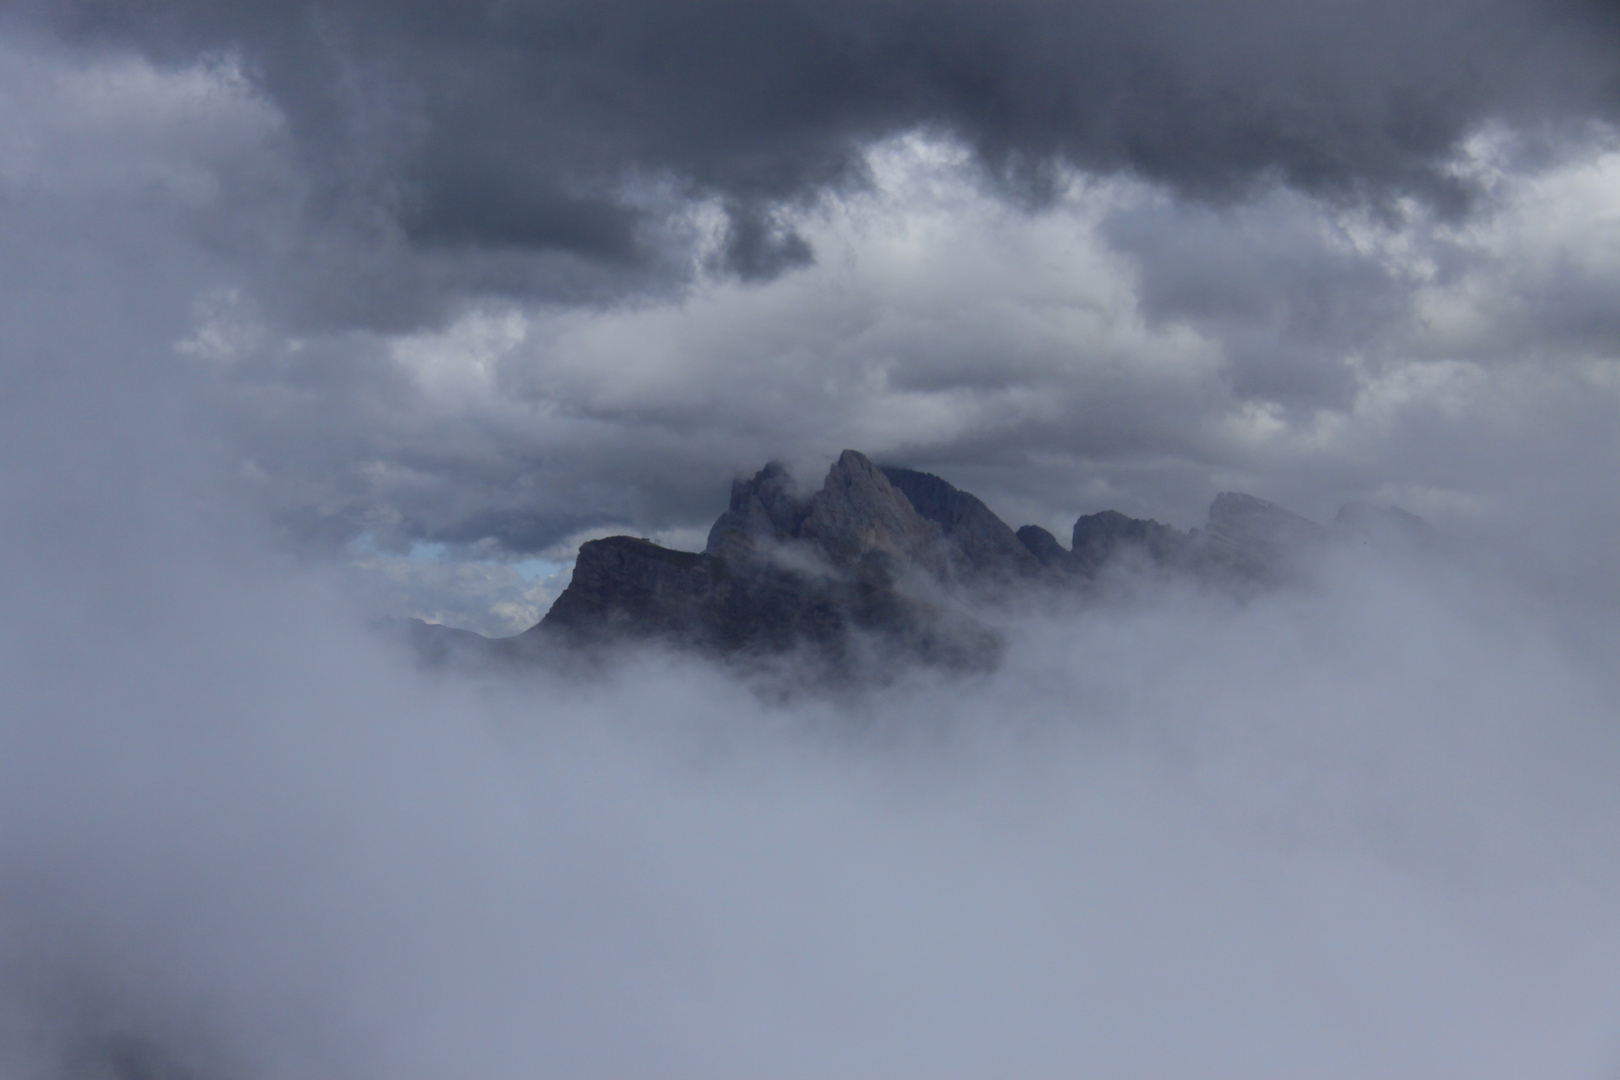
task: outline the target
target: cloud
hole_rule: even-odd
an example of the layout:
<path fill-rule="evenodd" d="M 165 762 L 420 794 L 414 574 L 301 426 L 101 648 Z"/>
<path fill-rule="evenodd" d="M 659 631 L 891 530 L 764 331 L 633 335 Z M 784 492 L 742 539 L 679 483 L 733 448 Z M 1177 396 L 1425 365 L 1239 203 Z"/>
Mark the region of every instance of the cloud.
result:
<path fill-rule="evenodd" d="M 1350 499 L 1394 500 L 1461 532 L 1516 528 L 1545 514 L 1548 471 L 1568 477 L 1557 512 L 1582 514 L 1602 536 L 1603 455 L 1575 448 L 1611 446 L 1612 356 L 1600 319 L 1554 315 L 1609 289 L 1602 193 L 1615 156 L 1601 147 L 1525 177 L 1500 169 L 1484 144 L 1475 163 L 1492 183 L 1493 210 L 1460 225 L 1414 207 L 1396 222 L 1356 208 L 1332 208 L 1285 190 L 1227 209 L 1180 205 L 1138 182 L 1076 180 L 1052 206 L 1037 214 L 1007 209 L 960 175 L 957 151 L 925 140 L 901 140 L 871 154 L 872 189 L 799 215 L 793 225 L 823 253 L 823 262 L 762 286 L 712 277 L 679 298 L 611 308 L 476 306 L 441 331 L 317 339 L 227 368 L 216 386 L 237 440 L 264 471 L 265 495 L 293 511 L 320 498 L 335 538 L 369 530 L 428 540 L 498 539 L 513 552 L 538 550 L 586 526 L 703 529 L 720 510 L 729 477 L 782 457 L 811 478 L 844 446 L 937 472 L 982 495 L 1009 520 L 1065 529 L 1079 513 L 1114 507 L 1194 526 L 1217 490 L 1248 488 L 1322 518 Z M 264 394 L 312 394 L 302 415 L 265 411 Z M 294 521 L 301 536 L 322 536 L 317 519 Z"/>
<path fill-rule="evenodd" d="M 368 609 L 399 617 L 415 618 L 474 631 L 494 638 L 518 634 L 537 624 L 568 583 L 568 566 L 535 560 L 515 566 L 501 562 L 425 557 L 392 557 L 371 553 L 345 565 L 354 589 Z"/>
<path fill-rule="evenodd" d="M 815 259 L 808 242 L 797 231 L 782 228 L 757 207 L 744 208 L 734 205 L 727 207 L 728 224 L 723 243 L 714 260 L 717 269 L 734 274 L 745 282 L 769 281 L 788 269 L 810 265 Z"/>
<path fill-rule="evenodd" d="M 895 1075 L 1586 1076 L 1616 1066 L 1614 543 L 1613 146 L 1599 127 L 1536 158 L 1508 137 L 1455 143 L 1442 110 L 1426 135 L 1307 140 L 1298 160 L 1268 147 L 1297 69 L 1366 88 L 1418 71 L 1414 101 L 1460 74 L 1401 65 L 1435 43 L 1411 23 L 1488 9 L 1434 6 L 1348 27 L 1343 57 L 1286 48 L 1325 8 L 1208 33 L 1231 9 L 1164 21 L 1163 53 L 1116 47 L 1165 11 L 1011 8 L 1008 30 L 943 17 L 906 50 L 829 83 L 849 101 L 830 121 L 815 49 L 787 65 L 759 25 L 784 9 L 737 9 L 763 97 L 746 98 L 724 64 L 660 72 L 656 47 L 623 84 L 625 40 L 663 43 L 671 15 L 636 29 L 615 5 L 559 36 L 559 65 L 527 67 L 422 8 L 395 7 L 393 36 L 349 37 L 363 9 L 112 8 L 155 57 L 16 34 L 0 50 L 0 611 L 0 1072 L 37 1076 Z M 1453 566 L 1340 564 L 1316 588 L 1237 605 L 1150 588 L 1079 613 L 1006 620 L 1012 642 L 1000 674 L 937 684 L 911 679 L 862 700 L 768 702 L 705 667 L 642 655 L 607 680 L 430 677 L 361 629 L 379 609 L 519 623 L 534 558 L 561 563 L 580 536 L 620 528 L 689 546 L 718 511 L 731 473 L 781 455 L 810 477 L 843 445 L 942 473 L 1014 520 L 1059 526 L 1107 504 L 1191 525 L 1214 491 L 1241 485 L 1320 517 L 1346 496 L 1398 502 L 1495 545 Z M 1261 150 L 1225 158 L 1205 190 L 1149 152 L 1041 133 L 1039 45 L 1105 90 L 1127 61 L 1205 91 L 1258 65 L 1245 93 L 1171 121 L 1213 124 L 1180 162 L 1207 162 L 1240 125 L 1215 106 L 1248 102 Z M 1601 45 L 1570 30 L 1491 68 L 1456 117 L 1565 115 Z M 471 180 L 426 169 L 462 146 L 475 176 L 523 108 L 611 90 L 593 114 L 536 110 L 510 175 L 555 180 L 457 205 Z M 770 244 L 800 236 L 817 260 L 746 282 L 712 262 L 735 222 L 728 205 L 758 209 Z M 859 18 L 798 12 L 852 30 L 856 55 L 898 40 L 904 5 Z M 973 175 L 1020 161 L 1046 201 L 1009 203 Z M 1419 180 L 1444 160 L 1480 193 L 1459 216 Z M 550 221 L 584 206 L 607 222 L 537 253 Z M 1365 147 L 1336 179 L 1301 166 L 1331 146 Z M 468 74 L 462 134 L 443 121 L 450 70 Z M 1392 205 L 1330 199 L 1341 184 L 1381 184 Z M 1168 189 L 1218 193 L 1261 175 L 1250 197 L 1189 203 Z M 1480 56 L 1508 23 L 1485 23 L 1456 56 Z M 1103 98 L 1096 115 L 1127 118 L 1149 98 Z M 333 566 L 358 560 L 372 584 L 340 588 Z M 666 262 L 612 249 L 620 225 Z M 1076 26 L 1110 30 L 1074 53 Z M 1036 170 L 1047 137 L 1063 161 Z"/>
<path fill-rule="evenodd" d="M 770 245 L 798 236 L 819 258 L 771 280 L 743 281 L 722 266 L 730 227 L 722 201 L 697 204 L 687 224 L 717 262 L 697 265 L 684 288 L 617 303 L 523 302 L 486 293 L 395 329 L 312 328 L 284 310 L 288 286 L 347 303 L 382 281 L 351 261 L 361 249 L 302 224 L 300 168 L 278 109 L 228 62 L 166 70 L 126 56 L 82 55 L 39 44 L 7 52 L 6 127 L 18 148 L 7 174 L 17 297 L 40 297 L 12 322 L 14 347 L 55 350 L 66 323 L 142 359 L 110 376 L 134 380 L 132 402 L 156 395 L 215 433 L 208 465 L 234 475 L 234 496 L 311 558 L 340 559 L 361 536 L 389 553 L 444 542 L 474 561 L 524 559 L 588 530 L 701 533 L 720 511 L 730 478 L 781 457 L 812 479 L 845 446 L 938 473 L 987 499 L 1007 520 L 1066 531 L 1076 515 L 1112 507 L 1191 527 L 1218 490 L 1248 489 L 1322 519 L 1351 498 L 1402 504 L 1457 532 L 1534 535 L 1548 515 L 1582 521 L 1580 550 L 1549 559 L 1594 582 L 1613 580 L 1601 538 L 1610 530 L 1614 340 L 1603 300 L 1612 290 L 1612 135 L 1601 129 L 1539 157 L 1506 129 L 1471 138 L 1454 164 L 1483 195 L 1471 216 L 1456 220 L 1412 199 L 1386 210 L 1324 201 L 1276 184 L 1234 204 L 1189 203 L 1144 180 L 1065 173 L 1043 208 L 1011 206 L 972 178 L 973 154 L 953 140 L 911 135 L 865 148 L 864 185 L 806 205 L 754 208 Z M 447 592 L 379 615 L 467 610 Z M 425 269 L 411 295 L 444 297 Z M 26 400 L 34 368 L 20 364 L 11 377 Z"/>
<path fill-rule="evenodd" d="M 1087 1069 L 1158 1076 L 1586 1076 L 1614 1065 L 1616 921 L 1612 620 L 1595 629 L 1510 582 L 1471 570 L 1342 564 L 1320 590 L 1239 605 L 1172 593 L 1021 623 L 1001 674 L 939 685 L 911 680 L 860 703 L 767 704 L 713 672 L 650 655 L 628 662 L 610 683 L 540 677 L 509 684 L 426 677 L 364 636 L 321 580 L 248 550 L 219 554 L 183 523 L 167 521 L 137 566 L 160 584 L 140 610 L 30 602 L 31 630 L 0 655 L 8 751 L 0 761 L 0 1017 L 6 1068 L 43 1076 L 183 1071 L 196 1075 L 446 1076 L 521 1070 L 536 1076 L 978 1075 L 999 1069 L 1053 1077 Z M 166 482 L 151 475 L 140 488 L 98 487 L 97 510 L 145 503 Z M 11 535 L 5 553 L 72 562 Z"/>
<path fill-rule="evenodd" d="M 388 327 L 438 315 L 442 293 L 577 297 L 648 286 L 690 265 L 685 216 L 693 200 L 716 200 L 729 221 L 722 263 L 747 280 L 764 279 L 807 261 L 811 249 L 789 229 L 770 242 L 772 212 L 861 186 L 871 144 L 925 130 L 967 145 L 981 170 L 1021 198 L 1047 198 L 1069 169 L 1140 177 L 1188 196 L 1226 201 L 1275 181 L 1317 196 L 1383 205 L 1408 194 L 1455 214 L 1478 192 L 1453 166 L 1463 141 L 1492 121 L 1545 133 L 1614 115 L 1614 21 L 1602 5 L 1573 2 L 1283 3 L 1272 0 L 1116 5 L 1029 0 L 988 10 L 975 3 L 648 3 L 638 0 L 519 4 L 374 3 L 213 5 L 182 0 L 117 5 L 82 0 L 44 7 L 41 20 L 67 39 L 95 49 L 134 49 L 166 66 L 228 56 L 284 122 L 320 230 L 355 250 L 343 260 L 375 282 L 336 293 L 288 286 L 300 317 Z"/>

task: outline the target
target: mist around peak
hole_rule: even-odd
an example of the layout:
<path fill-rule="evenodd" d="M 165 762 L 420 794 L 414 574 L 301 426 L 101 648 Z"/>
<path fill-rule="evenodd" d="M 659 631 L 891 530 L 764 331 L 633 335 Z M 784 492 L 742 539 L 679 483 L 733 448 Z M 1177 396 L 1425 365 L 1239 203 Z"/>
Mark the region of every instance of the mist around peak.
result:
<path fill-rule="evenodd" d="M 8 750 L 0 760 L 0 1061 L 12 1075 L 41 1077 L 576 1076 L 1074 1075 L 1075 1071 L 1165 1077 L 1594 1076 L 1615 1065 L 1619 879 L 1615 832 L 1613 622 L 1595 628 L 1510 580 L 1339 550 L 1314 589 L 1277 590 L 1246 600 L 1155 581 L 1076 610 L 1008 619 L 1001 667 L 963 680 L 917 673 L 856 697 L 771 700 L 693 656 L 649 650 L 585 681 L 535 668 L 519 678 L 422 671 L 357 627 L 315 580 L 290 569 L 126 612 L 64 608 L 4 651 Z M 95 658 L 93 678 L 57 679 L 64 647 Z"/>
<path fill-rule="evenodd" d="M 1112 1075 L 1166 1077 L 1589 1077 L 1616 1066 L 1620 885 L 1614 816 L 1617 621 L 1476 560 L 1441 564 L 1330 547 L 1315 585 L 1239 597 L 1148 574 L 1076 608 L 1004 616 L 1000 666 L 955 679 L 921 668 L 857 695 L 772 698 L 701 658 L 649 647 L 595 674 L 425 671 L 362 627 L 324 570 L 300 566 L 199 509 L 171 479 L 193 445 L 181 438 L 132 448 L 122 471 L 85 480 L 79 521 L 123 521 L 122 558 L 90 564 L 56 532 L 8 534 L 7 606 L 30 617 L 9 625 L 0 670 L 7 702 L 0 793 L 0 1069 L 27 1078 L 540 1076 Z M 12 506 L 62 505 L 10 477 Z"/>
<path fill-rule="evenodd" d="M 768 694 L 855 694 L 910 678 L 915 667 L 943 680 L 994 672 L 1004 659 L 1011 630 L 1039 612 L 1080 616 L 1130 595 L 1150 604 L 1167 594 L 1202 594 L 1240 604 L 1275 591 L 1321 589 L 1330 563 L 1353 552 L 1371 562 L 1409 563 L 1439 573 L 1470 554 L 1415 515 L 1400 509 L 1350 503 L 1325 527 L 1253 494 L 1222 492 L 1210 506 L 1206 526 L 1187 530 L 1109 510 L 1079 516 L 1068 549 L 1038 525 L 1012 528 L 978 498 L 930 472 L 878 464 L 850 448 L 837 456 L 819 489 L 803 485 L 778 461 L 732 483 L 729 506 L 710 526 L 702 552 L 666 548 L 644 537 L 611 536 L 588 540 L 577 550 L 569 582 L 541 620 L 521 634 L 497 640 L 418 620 L 383 620 L 376 626 L 428 667 L 518 675 L 528 668 L 601 674 L 626 650 L 667 649 L 716 663 Z"/>
<path fill-rule="evenodd" d="M 1582 1080 L 1620 1072 L 1620 900 L 1616 362 L 1612 17 L 1599 4 L 1364 6 L 1348 38 L 1337 5 L 1021 6 L 988 33 L 974 5 L 734 6 L 563 5 L 535 24 L 522 6 L 342 3 L 18 4 L 0 17 L 0 1078 L 26 1080 L 460 1080 L 464 1078 L 1055 1077 Z M 964 671 L 914 663 L 847 694 L 775 693 L 694 652 L 647 640 L 598 665 L 425 669 L 367 623 L 375 616 L 469 611 L 513 632 L 539 619 L 574 548 L 621 534 L 697 561 L 731 479 L 779 454 L 809 486 L 852 446 L 842 504 L 766 484 L 738 534 L 838 537 L 846 585 L 900 557 L 937 563 L 947 522 L 968 561 L 1011 550 L 979 502 L 1042 567 L 1126 540 L 1074 603 L 982 608 L 998 662 Z M 1251 502 L 1208 520 L 1220 492 L 1246 493 L 1331 532 L 1302 581 L 1233 592 L 1175 569 L 1182 552 L 1290 530 Z M 357 600 L 347 575 L 358 558 L 428 583 L 396 609 Z M 1338 507 L 1353 500 L 1415 512 L 1467 550 L 1397 539 L 1411 523 Z M 842 511 L 899 488 L 881 537 Z"/>

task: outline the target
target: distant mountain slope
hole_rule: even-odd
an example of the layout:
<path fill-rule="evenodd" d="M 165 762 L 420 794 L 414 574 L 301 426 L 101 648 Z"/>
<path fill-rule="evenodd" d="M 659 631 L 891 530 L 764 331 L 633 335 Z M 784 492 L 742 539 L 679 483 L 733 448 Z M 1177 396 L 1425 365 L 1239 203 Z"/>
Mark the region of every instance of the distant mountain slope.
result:
<path fill-rule="evenodd" d="M 1299 575 L 1330 538 L 1330 530 L 1257 497 L 1228 491 L 1214 499 L 1205 528 L 1187 531 L 1110 510 L 1079 517 L 1066 550 L 1048 530 L 1028 524 L 1015 532 L 979 499 L 926 472 L 878 466 L 857 451 L 845 450 L 815 491 L 805 491 L 779 462 L 733 484 L 729 505 L 713 524 L 703 552 L 674 551 L 628 535 L 590 541 L 580 547 L 571 582 L 539 624 L 517 637 L 490 644 L 495 653 L 513 660 L 642 640 L 716 656 L 748 659 L 792 655 L 825 672 L 866 679 L 914 662 L 965 671 L 990 669 L 998 660 L 1003 642 L 986 624 L 986 613 L 1033 591 L 1084 594 L 1116 571 L 1182 575 L 1214 587 L 1251 591 L 1285 583 Z M 1355 538 L 1424 538 L 1429 527 L 1411 514 L 1353 504 L 1340 512 L 1331 532 Z M 467 653 L 470 634 L 415 630 L 419 651 L 441 662 Z"/>
<path fill-rule="evenodd" d="M 948 587 L 970 563 L 938 524 L 920 515 L 903 493 L 862 454 L 846 450 L 830 470 L 822 487 L 806 498 L 780 464 L 767 465 L 751 481 L 734 483 L 730 505 L 712 527 L 704 553 L 673 552 L 645 541 L 619 536 L 582 545 L 571 582 L 544 619 L 526 635 L 575 645 L 651 639 L 722 655 L 767 655 L 799 650 L 815 661 L 840 666 L 908 661 L 971 669 L 994 666 L 1002 643 L 950 598 Z"/>
<path fill-rule="evenodd" d="M 1001 583 L 1029 578 L 1040 573 L 1043 565 L 1011 529 L 978 498 L 931 474 L 895 467 L 883 467 L 882 473 L 908 500 L 921 516 L 937 524 L 954 549 L 965 575 Z"/>

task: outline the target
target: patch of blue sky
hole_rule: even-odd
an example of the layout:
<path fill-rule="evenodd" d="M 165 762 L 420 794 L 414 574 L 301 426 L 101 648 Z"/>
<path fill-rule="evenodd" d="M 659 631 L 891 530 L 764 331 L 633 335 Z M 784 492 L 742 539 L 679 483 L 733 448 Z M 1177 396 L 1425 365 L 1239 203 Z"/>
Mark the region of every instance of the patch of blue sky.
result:
<path fill-rule="evenodd" d="M 511 562 L 500 560 L 456 558 L 448 544 L 415 539 L 406 553 L 391 555 L 379 549 L 374 534 L 364 533 L 351 540 L 347 546 L 353 555 L 360 558 L 391 558 L 423 564 L 510 566 L 527 584 L 553 577 L 571 566 L 571 561 L 559 562 L 537 558 L 529 558 Z"/>
<path fill-rule="evenodd" d="M 528 559 L 511 564 L 513 569 L 527 582 L 534 582 L 548 578 L 562 571 L 569 564 L 537 559 Z"/>
<path fill-rule="evenodd" d="M 362 557 L 368 557 L 380 554 L 373 534 L 368 532 L 354 537 L 347 541 L 345 546 L 351 554 Z"/>
<path fill-rule="evenodd" d="M 444 561 L 447 551 L 446 545 L 442 543 L 414 540 L 409 552 L 406 557 L 414 561 L 424 561 L 439 562 Z"/>

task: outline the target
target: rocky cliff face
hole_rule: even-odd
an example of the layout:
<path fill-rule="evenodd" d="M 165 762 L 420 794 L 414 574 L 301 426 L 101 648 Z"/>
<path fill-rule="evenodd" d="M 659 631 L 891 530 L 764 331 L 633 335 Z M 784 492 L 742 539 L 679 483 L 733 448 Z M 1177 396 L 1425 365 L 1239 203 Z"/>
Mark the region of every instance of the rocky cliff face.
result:
<path fill-rule="evenodd" d="M 1064 548 L 1052 533 L 1045 529 L 1034 525 L 1024 525 L 1017 530 L 1016 537 L 1044 569 L 1055 572 L 1068 573 L 1074 571 L 1070 551 Z"/>
<path fill-rule="evenodd" d="M 579 551 L 570 585 L 553 605 L 543 622 L 580 640 L 604 641 L 624 637 L 662 637 L 693 644 L 705 644 L 707 635 L 701 621 L 692 618 L 694 601 L 712 592 L 724 564 L 697 554 L 666 549 L 645 540 L 621 536 L 586 542 Z"/>
<path fill-rule="evenodd" d="M 1191 535 L 1154 520 L 1131 518 L 1117 511 L 1108 510 L 1078 518 L 1073 530 L 1070 556 L 1072 572 L 1093 578 L 1114 560 L 1134 558 L 1156 566 L 1173 565 L 1183 561 L 1192 543 Z"/>
<path fill-rule="evenodd" d="M 714 655 L 741 657 L 799 653 L 833 671 L 873 671 L 900 662 L 924 662 L 963 670 L 993 666 L 1002 644 L 972 613 L 987 600 L 1015 598 L 1028 589 L 1081 589 L 1119 568 L 1186 575 L 1215 587 L 1249 590 L 1285 583 L 1329 540 L 1329 530 L 1264 500 L 1230 491 L 1215 498 L 1205 528 L 1187 531 L 1108 510 L 1077 519 L 1068 550 L 1046 529 L 1026 525 L 1015 533 L 979 499 L 928 473 L 878 465 L 849 449 L 832 465 L 819 489 L 806 493 L 780 463 L 770 463 L 750 479 L 734 481 L 728 508 L 712 526 L 703 553 L 673 551 L 627 536 L 587 542 L 580 550 L 571 583 L 539 625 L 520 637 L 530 644 L 558 643 L 591 646 L 626 640 L 653 640 Z M 1334 526 L 1338 534 L 1422 536 L 1427 527 L 1407 513 L 1347 507 Z"/>
<path fill-rule="evenodd" d="M 622 640 L 654 640 L 726 656 L 763 656 L 796 651 L 831 670 L 872 669 L 896 661 L 923 662 L 967 670 L 993 666 L 1002 643 L 950 600 L 944 587 L 956 577 L 963 558 L 939 525 L 920 515 L 901 491 L 863 455 L 847 450 L 829 471 L 821 488 L 806 498 L 780 464 L 769 464 L 750 480 L 735 482 L 729 507 L 712 526 L 704 553 L 672 552 L 645 541 L 619 536 L 582 545 L 570 585 L 531 635 L 587 645 Z"/>
<path fill-rule="evenodd" d="M 817 547 L 833 565 L 844 569 L 871 568 L 866 572 L 888 575 L 905 568 L 918 568 L 941 580 L 951 575 L 956 561 L 940 526 L 919 514 L 904 494 L 864 455 L 847 449 L 830 469 L 823 487 L 811 499 L 809 511 L 800 527 L 799 536 Z"/>
<path fill-rule="evenodd" d="M 1207 572 L 1219 568 L 1255 581 L 1269 582 L 1285 580 L 1326 543 L 1329 534 L 1321 526 L 1265 500 L 1244 493 L 1225 492 L 1218 495 L 1210 508 L 1208 524 L 1196 552 L 1200 567 Z"/>
<path fill-rule="evenodd" d="M 723 556 L 765 550 L 796 538 L 809 509 L 809 499 L 800 495 L 798 485 L 780 462 L 770 462 L 750 481 L 733 481 L 730 505 L 712 526 L 707 540 L 706 553 Z"/>
<path fill-rule="evenodd" d="M 1071 548 L 1066 551 L 1048 531 L 1034 526 L 1021 527 L 1017 536 L 1043 566 L 1078 579 L 1092 580 L 1115 568 L 1181 573 L 1211 584 L 1243 589 L 1280 584 L 1298 575 L 1328 539 L 1327 529 L 1258 497 L 1230 492 L 1216 496 L 1204 529 L 1183 531 L 1153 520 L 1133 518 L 1112 509 L 1080 517 L 1074 525 Z"/>
<path fill-rule="evenodd" d="M 930 474 L 904 468 L 884 467 L 881 472 L 907 500 L 920 516 L 938 525 L 943 536 L 948 539 L 956 568 L 961 576 L 1001 584 L 1037 576 L 1043 565 L 1010 528 L 979 499 Z"/>

